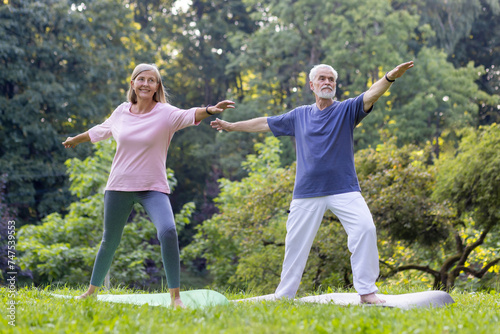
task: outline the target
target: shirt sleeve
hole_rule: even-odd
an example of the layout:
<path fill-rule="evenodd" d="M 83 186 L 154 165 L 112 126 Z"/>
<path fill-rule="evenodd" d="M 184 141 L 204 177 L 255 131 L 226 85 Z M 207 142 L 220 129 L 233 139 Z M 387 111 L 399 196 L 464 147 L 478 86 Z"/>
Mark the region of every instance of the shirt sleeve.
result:
<path fill-rule="evenodd" d="M 117 110 L 122 106 L 119 106 L 119 107 L 115 109 L 109 118 L 104 122 L 100 124 L 95 126 L 88 130 L 89 136 L 91 140 L 92 143 L 94 143 L 107 139 L 112 136 L 112 125 L 116 118 Z"/>
<path fill-rule="evenodd" d="M 172 107 L 176 109 L 171 111 L 170 118 L 173 131 L 175 131 L 194 125 L 198 125 L 201 123 L 200 121 L 196 122 L 196 107 L 185 110 Z"/>
<path fill-rule="evenodd" d="M 354 116 L 354 127 L 358 125 L 373 109 L 373 105 L 368 112 L 364 112 L 364 104 L 363 99 L 364 93 L 363 93 L 358 96 L 355 98 L 349 100 L 351 100 L 351 104 L 350 108 L 352 109 L 352 113 Z"/>
<path fill-rule="evenodd" d="M 295 136 L 294 117 L 295 117 L 294 110 L 289 112 L 281 115 L 268 117 L 267 120 L 269 126 L 274 136 L 278 137 L 279 136 Z"/>

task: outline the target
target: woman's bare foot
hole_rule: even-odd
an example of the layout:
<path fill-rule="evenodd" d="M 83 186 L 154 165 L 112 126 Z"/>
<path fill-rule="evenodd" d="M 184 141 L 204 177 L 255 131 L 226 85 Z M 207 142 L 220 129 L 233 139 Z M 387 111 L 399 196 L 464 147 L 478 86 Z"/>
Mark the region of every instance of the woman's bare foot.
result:
<path fill-rule="evenodd" d="M 186 309 L 186 306 L 185 306 L 180 298 L 177 298 L 172 300 L 171 305 L 174 309 L 177 308 L 181 308 Z"/>
<path fill-rule="evenodd" d="M 386 301 L 381 299 L 377 297 L 375 293 L 370 293 L 372 294 L 360 295 L 362 304 L 382 304 L 386 302 Z"/>
<path fill-rule="evenodd" d="M 177 308 L 186 308 L 186 307 L 183 303 L 180 297 L 180 288 L 169 289 L 170 293 L 171 299 L 171 305 L 174 309 Z"/>
<path fill-rule="evenodd" d="M 96 292 L 98 288 L 97 286 L 90 285 L 87 291 L 81 295 L 74 298 L 77 299 L 85 299 L 92 296 L 93 297 L 94 297 L 98 294 Z"/>

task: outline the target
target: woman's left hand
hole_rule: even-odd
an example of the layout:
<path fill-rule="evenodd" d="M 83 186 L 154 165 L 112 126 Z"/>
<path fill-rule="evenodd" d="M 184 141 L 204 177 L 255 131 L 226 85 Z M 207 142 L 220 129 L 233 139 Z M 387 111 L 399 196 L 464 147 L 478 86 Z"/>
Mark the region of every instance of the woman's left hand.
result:
<path fill-rule="evenodd" d="M 233 109 L 235 108 L 234 104 L 236 103 L 230 100 L 224 100 L 219 102 L 214 106 L 212 106 L 208 107 L 208 111 L 213 114 L 219 114 L 223 112 L 224 110 L 229 109 Z"/>

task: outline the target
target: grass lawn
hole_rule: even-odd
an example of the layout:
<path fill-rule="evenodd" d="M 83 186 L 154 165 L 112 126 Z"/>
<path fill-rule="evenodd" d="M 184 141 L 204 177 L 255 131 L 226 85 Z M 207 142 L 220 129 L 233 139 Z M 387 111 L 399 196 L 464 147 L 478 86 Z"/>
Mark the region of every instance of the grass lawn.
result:
<path fill-rule="evenodd" d="M 72 295 L 82 293 L 84 289 L 54 288 L 39 289 L 33 288 L 19 289 L 14 299 L 17 303 L 15 313 L 15 326 L 9 325 L 9 294 L 7 288 L 0 288 L 3 304 L 0 328 L 0 333 L 152 333 L 156 334 L 165 333 L 274 333 L 452 333 L 460 333 L 489 334 L 500 333 L 500 293 L 468 293 L 457 291 L 450 293 L 456 303 L 442 308 L 431 308 L 404 310 L 393 308 L 362 306 L 340 306 L 332 304 L 312 304 L 289 301 L 246 303 L 242 303 L 211 307 L 201 310 L 179 309 L 175 310 L 165 307 L 144 305 L 140 306 L 102 302 L 92 299 L 80 301 L 71 299 L 66 300 L 50 296 L 49 292 Z M 386 294 L 397 294 L 424 291 L 424 289 L 403 289 L 396 287 L 384 287 L 380 292 Z M 251 297 L 251 295 L 224 293 L 230 300 Z M 133 293 L 134 291 L 123 289 L 112 289 L 110 293 L 118 294 Z"/>

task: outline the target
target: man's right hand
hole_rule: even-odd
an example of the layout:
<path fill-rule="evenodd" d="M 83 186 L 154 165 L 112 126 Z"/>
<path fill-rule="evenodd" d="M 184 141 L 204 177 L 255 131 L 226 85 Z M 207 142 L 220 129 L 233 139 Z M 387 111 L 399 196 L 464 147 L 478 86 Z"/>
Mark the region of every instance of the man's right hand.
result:
<path fill-rule="evenodd" d="M 219 131 L 224 130 L 228 132 L 234 131 L 249 132 L 265 132 L 270 131 L 267 120 L 267 117 L 259 117 L 252 119 L 243 121 L 235 122 L 236 123 L 227 122 L 218 118 L 210 123 L 213 128 Z"/>
<path fill-rule="evenodd" d="M 213 121 L 210 123 L 211 127 L 217 130 L 217 131 L 221 131 L 224 130 L 229 132 L 231 131 L 230 128 L 231 123 L 227 122 L 218 118 L 217 119 Z"/>

